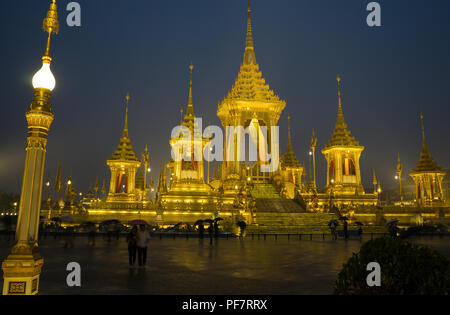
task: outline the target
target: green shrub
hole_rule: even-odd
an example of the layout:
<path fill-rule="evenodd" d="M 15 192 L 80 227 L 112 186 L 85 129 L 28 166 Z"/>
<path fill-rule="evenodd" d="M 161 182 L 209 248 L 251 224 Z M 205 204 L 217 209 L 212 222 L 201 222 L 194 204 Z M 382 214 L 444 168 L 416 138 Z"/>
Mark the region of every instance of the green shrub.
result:
<path fill-rule="evenodd" d="M 450 261 L 438 252 L 430 248 L 423 246 L 415 245 L 401 239 L 383 238 L 367 241 L 361 248 L 359 254 L 354 254 L 344 265 L 338 276 L 338 280 L 335 283 L 334 294 L 344 295 L 448 295 L 450 291 Z M 366 282 L 367 277 L 371 271 L 366 271 L 367 265 L 371 262 L 376 262 L 380 264 L 381 270 L 381 287 L 369 287 Z"/>

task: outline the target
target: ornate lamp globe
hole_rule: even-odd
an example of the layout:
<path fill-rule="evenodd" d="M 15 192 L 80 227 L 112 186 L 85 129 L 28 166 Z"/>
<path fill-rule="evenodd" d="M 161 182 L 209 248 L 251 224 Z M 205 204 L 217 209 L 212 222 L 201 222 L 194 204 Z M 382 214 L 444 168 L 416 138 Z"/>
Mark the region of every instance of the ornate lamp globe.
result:
<path fill-rule="evenodd" d="M 50 67 L 50 62 L 46 60 L 44 60 L 41 69 L 33 76 L 32 83 L 34 89 L 46 89 L 52 92 L 55 87 L 56 83 L 56 82 L 55 78 L 52 73 Z"/>

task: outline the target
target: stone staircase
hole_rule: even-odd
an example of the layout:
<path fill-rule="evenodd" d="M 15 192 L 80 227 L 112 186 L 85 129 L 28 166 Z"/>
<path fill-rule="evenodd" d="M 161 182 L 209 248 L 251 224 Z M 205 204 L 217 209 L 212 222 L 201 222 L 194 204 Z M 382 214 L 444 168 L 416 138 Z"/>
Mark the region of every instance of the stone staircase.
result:
<path fill-rule="evenodd" d="M 263 183 L 261 184 L 256 184 L 253 188 L 251 193 L 253 198 L 258 199 L 277 199 L 281 198 L 278 192 L 277 192 L 272 184 Z"/>
<path fill-rule="evenodd" d="M 304 208 L 302 208 L 300 204 L 294 200 L 278 198 L 278 199 L 272 199 L 266 198 L 268 199 L 256 199 L 256 206 L 258 212 L 270 213 L 274 212 L 279 214 L 282 213 L 302 213 L 306 212 Z"/>
<path fill-rule="evenodd" d="M 254 224 L 248 227 L 248 233 L 263 233 L 293 234 L 300 233 L 304 234 L 317 233 L 329 233 L 328 222 L 338 218 L 335 214 L 308 213 L 298 200 L 282 199 L 274 187 L 270 184 L 263 183 L 255 185 L 252 191 L 252 197 L 256 199 L 256 216 Z"/>
<path fill-rule="evenodd" d="M 256 222 L 248 228 L 248 233 L 270 233 L 287 234 L 289 233 L 294 234 L 299 233 L 303 234 L 318 233 L 329 233 L 328 221 L 337 219 L 336 214 L 325 213 L 327 214 L 319 213 L 307 213 L 277 212 L 274 211 L 270 212 L 256 212 Z"/>

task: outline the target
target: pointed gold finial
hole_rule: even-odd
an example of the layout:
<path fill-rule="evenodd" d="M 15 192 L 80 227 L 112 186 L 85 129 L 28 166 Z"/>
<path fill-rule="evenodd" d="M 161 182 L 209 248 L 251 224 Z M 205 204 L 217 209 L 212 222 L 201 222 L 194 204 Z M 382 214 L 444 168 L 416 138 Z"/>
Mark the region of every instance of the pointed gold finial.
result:
<path fill-rule="evenodd" d="M 291 117 L 292 116 L 288 115 L 288 146 L 291 146 L 291 130 L 290 121 Z"/>
<path fill-rule="evenodd" d="M 124 126 L 123 137 L 128 137 L 128 108 L 129 104 L 130 96 L 129 92 L 127 92 L 126 97 L 126 111 L 125 122 Z"/>
<path fill-rule="evenodd" d="M 188 104 L 189 106 L 193 106 L 192 87 L 192 83 L 193 81 L 192 79 L 193 75 L 193 71 L 194 67 L 193 63 L 191 62 L 189 67 L 190 71 L 190 81 L 189 98 Z"/>
<path fill-rule="evenodd" d="M 373 170 L 373 184 L 375 187 L 378 183 L 375 172 L 374 168 Z"/>
<path fill-rule="evenodd" d="M 341 79 L 340 75 L 337 76 L 338 90 L 338 117 L 337 119 L 338 123 L 342 123 L 344 122 L 344 118 L 343 114 L 341 98 L 341 86 L 340 81 L 341 83 Z"/>
<path fill-rule="evenodd" d="M 426 138 L 425 138 L 424 121 L 424 116 L 422 112 L 420 115 L 421 122 L 422 136 L 422 149 L 424 152 L 428 150 L 427 147 Z"/>
<path fill-rule="evenodd" d="M 311 149 L 314 150 L 315 150 L 315 148 L 317 145 L 317 138 L 316 138 L 314 129 L 312 129 L 311 145 Z"/>
<path fill-rule="evenodd" d="M 43 58 L 43 61 L 50 63 L 51 61 L 50 53 L 50 49 L 51 35 L 54 34 L 58 34 L 59 30 L 59 23 L 58 18 L 56 1 L 54 0 L 53 0 L 51 4 L 48 12 L 46 18 L 44 18 L 42 27 L 44 31 L 48 33 L 48 36 L 46 48 Z"/>
<path fill-rule="evenodd" d="M 251 15 L 251 5 L 250 0 L 248 0 L 248 14 L 247 29 L 246 48 L 253 48 L 253 38 L 252 34 Z"/>
<path fill-rule="evenodd" d="M 248 65 L 252 64 L 256 64 L 256 59 L 254 49 L 253 36 L 252 32 L 251 15 L 251 11 L 250 0 L 248 0 L 248 10 L 247 25 L 246 44 L 244 56 L 244 64 Z"/>

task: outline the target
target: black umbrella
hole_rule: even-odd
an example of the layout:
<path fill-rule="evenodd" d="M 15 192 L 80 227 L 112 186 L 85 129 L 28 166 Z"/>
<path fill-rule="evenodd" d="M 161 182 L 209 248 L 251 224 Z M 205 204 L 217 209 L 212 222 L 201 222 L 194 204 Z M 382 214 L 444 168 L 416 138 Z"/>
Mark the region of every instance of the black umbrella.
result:
<path fill-rule="evenodd" d="M 223 218 L 219 217 L 213 220 L 216 222 L 224 220 Z"/>
<path fill-rule="evenodd" d="M 208 223 L 213 223 L 215 222 L 211 219 L 205 219 L 207 220 L 203 220 L 203 222 Z"/>
<path fill-rule="evenodd" d="M 329 220 L 328 226 L 332 227 L 330 226 L 334 225 L 335 227 L 339 225 L 338 221 L 336 220 L 331 220 L 330 222 Z"/>
<path fill-rule="evenodd" d="M 364 224 L 363 223 L 358 221 L 359 222 L 355 222 L 355 224 L 359 226 L 363 226 Z"/>
<path fill-rule="evenodd" d="M 197 225 L 203 224 L 204 221 L 202 220 L 197 220 L 194 224 L 194 226 L 198 226 Z"/>
<path fill-rule="evenodd" d="M 240 228 L 244 228 L 248 225 L 243 221 L 239 221 L 238 223 L 237 221 L 237 226 L 242 227 Z"/>
<path fill-rule="evenodd" d="M 345 216 L 342 216 L 338 219 L 341 220 L 347 220 L 349 219 Z"/>
<path fill-rule="evenodd" d="M 389 220 L 387 223 L 386 221 L 386 226 L 391 225 L 391 224 L 399 222 L 399 220 L 397 219 L 393 219 Z"/>
<path fill-rule="evenodd" d="M 103 225 L 110 224 L 120 224 L 120 221 L 118 220 L 107 220 L 100 223 Z"/>

